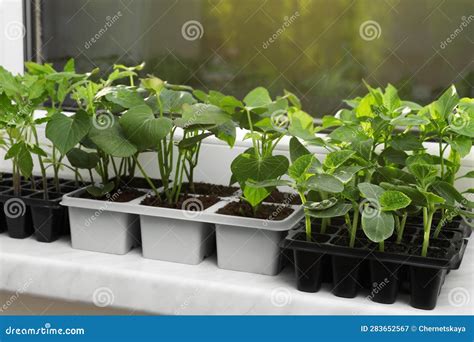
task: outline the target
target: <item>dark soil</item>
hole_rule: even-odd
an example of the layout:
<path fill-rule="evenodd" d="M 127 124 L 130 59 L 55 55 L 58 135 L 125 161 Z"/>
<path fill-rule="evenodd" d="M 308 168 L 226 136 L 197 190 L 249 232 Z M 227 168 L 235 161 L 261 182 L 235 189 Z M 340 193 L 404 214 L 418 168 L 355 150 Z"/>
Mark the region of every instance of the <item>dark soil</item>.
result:
<path fill-rule="evenodd" d="M 332 243 L 335 245 L 340 246 L 349 247 L 350 241 L 350 239 L 345 237 L 338 237 L 340 238 L 335 238 Z M 362 248 L 366 245 L 364 242 L 357 239 L 356 239 L 354 248 Z"/>
<path fill-rule="evenodd" d="M 406 245 L 402 244 L 390 243 L 386 243 L 384 247 L 385 252 L 390 253 L 398 253 L 398 254 L 402 253 L 406 253 L 408 248 Z"/>
<path fill-rule="evenodd" d="M 328 243 L 331 237 L 330 235 L 316 233 L 312 233 L 311 236 L 311 242 L 318 243 Z M 307 241 L 307 238 L 306 233 L 300 233 L 295 236 L 296 241 L 297 240 L 304 241 Z"/>
<path fill-rule="evenodd" d="M 281 192 L 277 189 L 276 189 L 272 191 L 272 192 L 264 201 L 264 202 L 273 203 L 277 203 L 288 204 L 297 205 L 301 204 L 301 200 L 298 194 L 294 193 L 289 193 Z"/>
<path fill-rule="evenodd" d="M 430 247 L 428 248 L 427 257 L 430 258 L 446 259 L 449 253 L 447 250 L 442 249 L 434 247 Z M 417 247 L 412 247 L 409 252 L 412 255 L 421 255 L 422 247 L 423 246 L 419 246 Z"/>
<path fill-rule="evenodd" d="M 278 221 L 283 220 L 292 214 L 294 210 L 290 208 L 284 206 L 268 205 L 264 204 L 260 205 L 255 215 L 252 208 L 247 202 L 239 201 L 241 202 L 231 202 L 216 212 L 219 214 L 234 216 L 256 218 L 261 219 L 265 219 Z"/>
<path fill-rule="evenodd" d="M 108 194 L 99 198 L 94 197 L 86 191 L 80 195 L 80 198 L 91 199 L 102 201 L 108 201 L 122 203 L 129 202 L 145 194 L 144 192 L 134 189 L 126 188 L 128 189 L 120 189 L 116 191 L 116 192 L 112 194 Z"/>
<path fill-rule="evenodd" d="M 239 188 L 230 186 L 218 185 L 207 183 L 197 182 L 199 183 L 194 183 L 194 191 L 191 190 L 189 183 L 183 183 L 182 188 L 182 192 L 200 195 L 205 195 L 223 197 L 228 197 L 233 195 Z"/>
<path fill-rule="evenodd" d="M 206 209 L 219 202 L 219 198 L 216 196 L 200 196 L 196 197 L 187 195 L 181 195 L 179 199 L 176 203 L 171 204 L 165 201 L 163 201 L 155 196 L 148 196 L 140 203 L 143 205 L 157 207 L 176 209 L 195 211 L 201 211 Z"/>
<path fill-rule="evenodd" d="M 51 192 L 48 192 L 48 200 L 52 201 L 55 200 L 62 198 L 63 195 L 61 193 L 57 193 L 53 192 L 49 191 Z M 33 199 L 37 199 L 44 200 L 45 198 L 44 193 L 42 192 L 40 192 L 33 195 L 29 197 Z"/>
<path fill-rule="evenodd" d="M 451 244 L 450 241 L 446 239 L 430 239 L 429 245 L 431 246 L 429 247 L 448 248 L 452 245 Z M 416 238 L 413 244 L 420 245 L 423 243 L 423 238 Z"/>

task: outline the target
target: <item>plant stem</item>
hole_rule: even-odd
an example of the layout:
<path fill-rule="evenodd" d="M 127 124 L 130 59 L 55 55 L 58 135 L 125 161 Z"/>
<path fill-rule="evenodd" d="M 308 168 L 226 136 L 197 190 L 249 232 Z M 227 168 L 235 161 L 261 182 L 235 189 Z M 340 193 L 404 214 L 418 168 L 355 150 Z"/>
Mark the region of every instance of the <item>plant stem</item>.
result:
<path fill-rule="evenodd" d="M 328 225 L 329 219 L 327 218 L 322 218 L 321 223 L 321 231 L 320 229 L 321 234 L 324 234 L 326 231 Z"/>
<path fill-rule="evenodd" d="M 403 238 L 404 230 L 406 224 L 408 213 L 409 212 L 404 212 L 402 218 L 399 228 L 396 244 L 400 244 Z"/>
<path fill-rule="evenodd" d="M 134 159 L 140 171 L 147 182 L 148 183 L 158 199 L 160 199 L 160 195 L 154 184 L 148 176 L 143 168 L 136 157 L 135 155 L 134 158 Z"/>
<path fill-rule="evenodd" d="M 442 218 L 437 225 L 437 226 L 434 233 L 434 238 L 438 238 L 439 235 L 443 226 L 444 220 L 443 218 Z"/>
<path fill-rule="evenodd" d="M 423 210 L 424 231 L 424 236 L 422 250 L 422 256 L 426 257 L 427 255 L 429 244 L 431 228 L 432 220 L 434 214 L 434 210 L 429 210 L 425 207 Z"/>
<path fill-rule="evenodd" d="M 44 199 L 48 200 L 48 189 L 47 182 L 46 171 L 41 155 L 38 154 L 38 160 L 41 172 L 43 185 Z M 32 127 L 32 131 L 36 146 L 40 147 L 39 146 L 39 141 L 36 129 L 33 125 Z M 32 178 L 32 184 L 34 184 L 34 178 Z"/>
<path fill-rule="evenodd" d="M 256 140 L 254 136 L 254 132 L 253 125 L 251 118 L 250 111 L 246 110 L 247 116 L 247 118 L 251 132 L 252 137 L 252 141 L 254 149 L 254 152 L 256 156 L 259 156 L 259 152 L 258 147 Z"/>
<path fill-rule="evenodd" d="M 354 212 L 353 216 L 352 225 L 350 232 L 350 246 L 352 249 L 355 245 L 356 233 L 358 228 L 359 214 L 358 206 L 354 204 L 353 209 L 354 207 Z"/>
<path fill-rule="evenodd" d="M 379 242 L 379 250 L 380 252 L 384 252 L 385 248 L 385 246 L 384 241 L 380 241 L 382 242 Z"/>
<path fill-rule="evenodd" d="M 312 239 L 312 233 L 311 218 L 307 213 L 306 207 L 304 210 L 305 212 L 305 228 L 307 241 L 311 241 Z M 300 197 L 303 206 L 304 206 L 307 200 L 305 195 L 303 192 L 299 191 L 298 193 Z"/>

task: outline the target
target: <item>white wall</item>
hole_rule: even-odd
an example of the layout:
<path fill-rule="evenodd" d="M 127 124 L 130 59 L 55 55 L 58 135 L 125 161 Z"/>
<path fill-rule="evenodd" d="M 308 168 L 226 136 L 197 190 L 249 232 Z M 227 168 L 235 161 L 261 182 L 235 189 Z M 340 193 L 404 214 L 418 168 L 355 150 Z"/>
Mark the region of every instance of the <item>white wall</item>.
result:
<path fill-rule="evenodd" d="M 15 73 L 19 73 L 23 72 L 24 51 L 23 47 L 24 41 L 25 27 L 23 23 L 22 0 L 0 0 L 0 65 Z"/>

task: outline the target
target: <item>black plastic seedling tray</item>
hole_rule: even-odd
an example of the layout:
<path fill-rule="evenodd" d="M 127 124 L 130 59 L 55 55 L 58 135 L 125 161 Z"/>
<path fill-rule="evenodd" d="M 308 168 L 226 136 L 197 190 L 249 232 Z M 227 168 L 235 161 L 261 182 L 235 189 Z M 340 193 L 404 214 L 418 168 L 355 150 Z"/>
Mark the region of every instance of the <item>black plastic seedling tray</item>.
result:
<path fill-rule="evenodd" d="M 11 187 L 0 187 L 0 204 L 2 208 L 2 215 L 0 215 L 0 223 L 1 227 L 5 227 L 10 237 L 21 239 L 29 237 L 34 233 L 37 240 L 41 242 L 53 242 L 61 236 L 69 232 L 68 226 L 69 224 L 67 209 L 59 204 L 63 195 L 76 190 L 75 182 L 70 180 L 60 180 L 60 193 L 55 193 L 55 186 L 51 186 L 53 180 L 48 180 L 49 187 L 48 192 L 48 199 L 44 200 L 43 191 L 38 191 L 30 190 L 29 185 L 22 189 L 21 195 L 16 197 Z M 12 208 L 4 207 L 8 205 Z"/>
<path fill-rule="evenodd" d="M 325 234 L 313 233 L 311 242 L 307 241 L 303 225 L 298 229 L 291 231 L 283 242 L 282 247 L 293 251 L 298 290 L 306 292 L 317 292 L 320 288 L 322 283 L 328 280 L 325 275 L 332 273 L 332 293 L 338 297 L 352 298 L 358 295 L 360 288 L 367 288 L 370 293 L 368 298 L 376 302 L 388 304 L 395 302 L 403 282 L 409 281 L 410 303 L 415 308 L 430 310 L 435 308 L 438 296 L 448 271 L 459 268 L 468 241 L 460 231 L 444 231 L 438 239 L 431 238 L 431 243 L 427 257 L 421 257 L 421 239 L 423 231 L 421 227 L 413 226 L 407 227 L 403 241 L 399 245 L 392 238 L 385 242 L 385 252 L 380 252 L 377 245 L 367 239 L 362 232 L 358 232 L 355 248 L 348 247 L 348 229 L 343 226 L 338 227 L 329 226 Z M 312 231 L 317 231 L 318 227 L 314 227 Z"/>

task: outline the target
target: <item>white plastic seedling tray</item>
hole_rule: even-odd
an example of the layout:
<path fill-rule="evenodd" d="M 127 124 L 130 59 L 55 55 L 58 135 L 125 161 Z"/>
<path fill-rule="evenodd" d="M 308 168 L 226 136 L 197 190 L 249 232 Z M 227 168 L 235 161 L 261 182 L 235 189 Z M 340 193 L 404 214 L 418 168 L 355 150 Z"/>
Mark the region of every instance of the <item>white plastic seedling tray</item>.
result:
<path fill-rule="evenodd" d="M 270 275 L 276 275 L 281 270 L 281 252 L 279 244 L 289 230 L 298 225 L 304 214 L 302 206 L 290 205 L 294 212 L 283 220 L 259 219 L 218 214 L 217 211 L 232 201 L 239 201 L 238 196 L 223 198 L 212 206 L 202 211 L 192 211 L 148 206 L 140 204 L 147 195 L 144 195 L 126 203 L 79 198 L 79 195 L 86 190 L 82 189 L 64 196 L 61 204 L 68 207 L 70 211 L 72 244 L 74 248 L 107 252 L 108 253 L 124 254 L 131 248 L 136 230 L 136 221 L 139 216 L 143 256 L 147 258 L 189 264 L 198 264 L 206 257 L 212 254 L 217 244 L 218 267 L 228 269 Z M 84 228 L 86 217 L 100 213 L 95 221 L 93 227 Z M 111 252 L 111 240 L 120 245 L 119 249 Z M 109 250 L 101 250 L 96 247 L 91 248 L 91 240 L 94 246 L 107 246 Z"/>
<path fill-rule="evenodd" d="M 199 212 L 177 209 L 163 208 L 144 205 L 140 204 L 146 196 L 146 195 L 137 198 L 129 202 L 121 203 L 110 201 L 101 201 L 77 197 L 86 190 L 81 189 L 64 196 L 61 203 L 63 206 L 130 214 L 158 217 L 189 221 L 236 226 L 246 228 L 253 228 L 277 231 L 286 231 L 292 228 L 303 218 L 304 214 L 302 206 L 296 205 L 289 205 L 295 211 L 289 216 L 283 220 L 259 219 L 218 214 L 217 211 L 232 201 L 239 201 L 237 196 L 223 198 L 211 207 Z M 278 206 L 280 204 L 270 203 L 265 204 Z"/>

